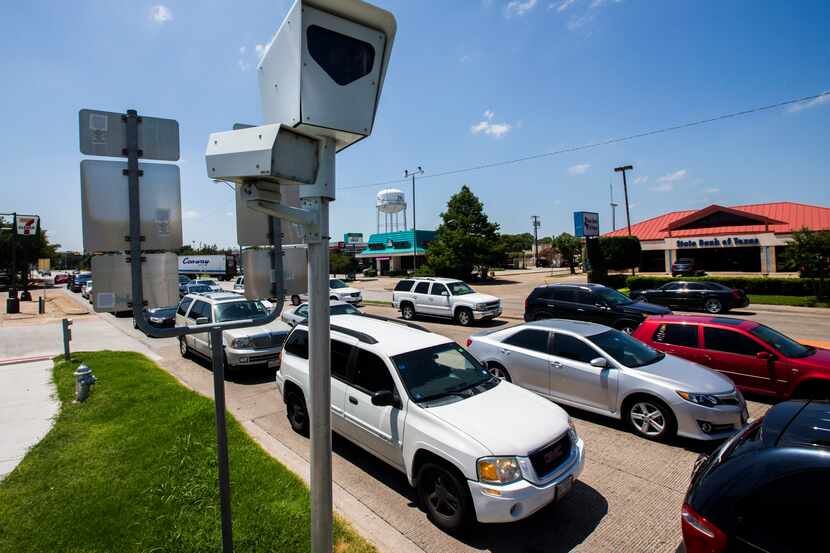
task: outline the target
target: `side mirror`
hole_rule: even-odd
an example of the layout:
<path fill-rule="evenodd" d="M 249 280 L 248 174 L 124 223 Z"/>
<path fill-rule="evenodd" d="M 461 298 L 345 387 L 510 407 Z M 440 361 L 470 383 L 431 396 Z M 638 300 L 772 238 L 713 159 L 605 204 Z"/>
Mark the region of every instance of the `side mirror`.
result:
<path fill-rule="evenodd" d="M 603 357 L 599 357 L 595 358 L 590 361 L 590 365 L 595 367 L 602 368 L 606 368 L 607 366 L 607 360 Z"/>
<path fill-rule="evenodd" d="M 760 360 L 773 360 L 774 356 L 770 353 L 766 351 L 761 351 L 757 353 L 756 354 L 756 358 Z"/>
<path fill-rule="evenodd" d="M 386 390 L 381 390 L 373 394 L 371 398 L 371 403 L 376 406 L 390 406 L 399 407 L 399 402 L 395 397 L 392 391 Z"/>
<path fill-rule="evenodd" d="M 198 317 L 195 322 L 196 322 L 197 325 L 204 325 L 209 323 L 209 321 L 207 317 Z"/>

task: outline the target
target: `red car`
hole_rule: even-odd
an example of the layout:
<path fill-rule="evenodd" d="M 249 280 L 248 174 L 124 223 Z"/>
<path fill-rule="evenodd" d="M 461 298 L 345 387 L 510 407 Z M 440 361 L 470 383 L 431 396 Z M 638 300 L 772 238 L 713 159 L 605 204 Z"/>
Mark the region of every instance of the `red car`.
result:
<path fill-rule="evenodd" d="M 830 399 L 830 350 L 805 346 L 764 325 L 752 321 L 725 317 L 693 316 L 673 316 L 650 316 L 634 331 L 633 336 L 657 349 L 701 364 L 716 370 L 731 378 L 742 391 L 774 396 L 778 399 L 800 397 Z"/>
<path fill-rule="evenodd" d="M 60 273 L 62 274 L 56 274 L 54 278 L 54 284 L 66 284 L 68 280 L 68 275 L 64 273 Z"/>

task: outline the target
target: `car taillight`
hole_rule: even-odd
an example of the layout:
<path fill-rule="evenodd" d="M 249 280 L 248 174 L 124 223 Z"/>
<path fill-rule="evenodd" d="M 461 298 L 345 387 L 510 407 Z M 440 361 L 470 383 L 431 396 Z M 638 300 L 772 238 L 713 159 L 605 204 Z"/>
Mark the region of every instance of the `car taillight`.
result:
<path fill-rule="evenodd" d="M 472 340 L 469 338 L 467 338 L 466 341 L 466 347 L 470 347 L 472 343 Z"/>
<path fill-rule="evenodd" d="M 681 514 L 681 525 L 684 544 L 687 553 L 721 553 L 726 551 L 728 540 L 727 536 L 713 524 L 700 515 L 689 505 L 684 503 Z"/>

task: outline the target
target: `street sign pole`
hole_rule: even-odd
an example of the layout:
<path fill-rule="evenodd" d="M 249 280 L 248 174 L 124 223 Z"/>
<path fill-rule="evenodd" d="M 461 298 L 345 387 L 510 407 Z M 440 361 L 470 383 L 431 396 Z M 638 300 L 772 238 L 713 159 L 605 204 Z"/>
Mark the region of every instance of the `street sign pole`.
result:
<path fill-rule="evenodd" d="M 217 454 L 219 478 L 222 539 L 223 553 L 232 553 L 233 549 L 229 467 L 224 378 L 224 361 L 223 332 L 221 327 L 215 326 L 210 330 L 211 351 L 213 375 L 216 426 Z"/>
<path fill-rule="evenodd" d="M 9 299 L 18 299 L 17 290 L 17 272 L 16 256 L 17 242 L 16 244 L 17 236 L 17 214 L 16 212 L 12 214 L 12 232 L 10 241 L 11 245 L 11 274 L 9 292 Z"/>

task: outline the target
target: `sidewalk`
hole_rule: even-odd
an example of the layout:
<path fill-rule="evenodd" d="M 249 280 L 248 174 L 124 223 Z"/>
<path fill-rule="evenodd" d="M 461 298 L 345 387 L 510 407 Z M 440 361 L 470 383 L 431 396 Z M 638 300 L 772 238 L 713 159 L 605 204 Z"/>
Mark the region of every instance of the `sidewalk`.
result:
<path fill-rule="evenodd" d="M 51 359 L 0 365 L 0 481 L 17 466 L 30 448 L 41 440 L 50 429 L 59 409 L 55 388 L 52 379 L 52 370 L 53 364 Z"/>

